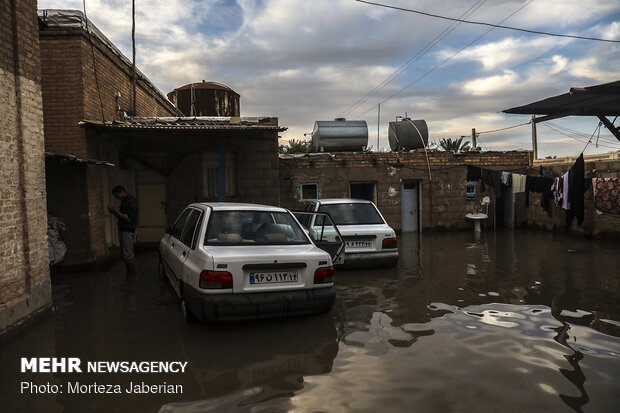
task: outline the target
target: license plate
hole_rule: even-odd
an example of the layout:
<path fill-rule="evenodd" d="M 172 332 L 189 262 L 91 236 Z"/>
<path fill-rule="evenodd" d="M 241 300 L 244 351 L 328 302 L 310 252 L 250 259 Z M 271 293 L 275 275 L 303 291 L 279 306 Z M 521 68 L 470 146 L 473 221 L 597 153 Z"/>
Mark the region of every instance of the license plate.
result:
<path fill-rule="evenodd" d="M 262 284 L 283 283 L 296 282 L 298 276 L 297 272 L 264 272 L 256 273 L 252 272 L 254 273 L 250 273 L 250 284 Z"/>
<path fill-rule="evenodd" d="M 349 248 L 370 248 L 373 244 L 369 241 L 346 241 L 346 242 L 345 246 Z"/>

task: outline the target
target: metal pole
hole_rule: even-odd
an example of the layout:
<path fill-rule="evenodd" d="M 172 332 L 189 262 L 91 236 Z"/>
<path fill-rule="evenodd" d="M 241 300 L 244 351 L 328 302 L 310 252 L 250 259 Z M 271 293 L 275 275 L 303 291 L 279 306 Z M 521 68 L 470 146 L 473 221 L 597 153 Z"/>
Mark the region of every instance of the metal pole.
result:
<path fill-rule="evenodd" d="M 377 148 L 376 150 L 378 153 L 379 149 L 379 145 L 380 127 L 380 101 L 378 104 L 378 112 L 377 131 Z"/>
<path fill-rule="evenodd" d="M 221 140 L 219 143 L 219 162 L 218 185 L 218 202 L 226 202 L 226 189 L 227 185 L 226 174 L 227 167 L 226 163 L 227 153 L 227 145 L 225 141 Z"/>
<path fill-rule="evenodd" d="M 538 159 L 537 140 L 537 136 L 536 121 L 535 123 L 536 116 L 532 115 L 531 121 L 532 129 L 532 136 L 533 154 L 533 158 L 534 160 Z"/>
<path fill-rule="evenodd" d="M 477 147 L 476 134 L 475 128 L 472 128 L 472 140 L 473 146 L 472 150 L 476 150 Z"/>
<path fill-rule="evenodd" d="M 135 0 L 132 0 L 132 44 L 133 60 L 132 65 L 133 65 L 132 69 L 133 73 L 132 72 L 133 92 L 133 116 L 137 116 L 136 107 L 136 60 L 135 37 Z"/>

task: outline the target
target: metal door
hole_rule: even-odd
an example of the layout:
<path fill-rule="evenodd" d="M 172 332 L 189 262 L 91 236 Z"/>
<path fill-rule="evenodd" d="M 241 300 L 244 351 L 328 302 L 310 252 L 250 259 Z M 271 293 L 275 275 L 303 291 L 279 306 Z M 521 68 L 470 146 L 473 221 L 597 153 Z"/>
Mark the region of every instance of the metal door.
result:
<path fill-rule="evenodd" d="M 136 238 L 137 242 L 158 242 L 165 233 L 167 217 L 166 214 L 166 189 L 165 178 L 154 171 L 148 170 L 137 170 L 136 177 L 137 194 L 139 209 L 138 227 L 136 233 Z"/>
<path fill-rule="evenodd" d="M 402 226 L 401 228 L 402 232 L 419 232 L 420 212 L 419 203 L 420 183 L 417 181 L 403 181 L 402 186 L 401 198 L 402 212 L 401 216 L 402 218 Z"/>

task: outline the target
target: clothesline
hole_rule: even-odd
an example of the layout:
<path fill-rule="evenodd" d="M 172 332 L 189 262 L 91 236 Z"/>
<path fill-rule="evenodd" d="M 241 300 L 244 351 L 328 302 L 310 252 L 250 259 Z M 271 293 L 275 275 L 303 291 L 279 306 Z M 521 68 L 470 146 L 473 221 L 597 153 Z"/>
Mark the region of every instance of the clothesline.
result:
<path fill-rule="evenodd" d="M 529 208 L 529 192 L 541 193 L 541 208 L 551 214 L 550 204 L 552 200 L 557 207 L 566 211 L 566 224 L 568 229 L 576 216 L 578 225 L 582 224 L 584 217 L 584 194 L 586 190 L 584 155 L 582 153 L 570 168 L 561 177 L 555 178 L 547 177 L 545 171 L 541 166 L 541 176 L 526 175 L 504 171 L 491 170 L 467 164 L 467 181 L 481 181 L 480 191 L 484 193 L 486 184 L 493 186 L 496 190 L 496 197 L 502 197 L 502 191 L 499 191 L 500 185 L 507 187 L 512 187 L 513 193 L 526 193 L 525 204 Z"/>

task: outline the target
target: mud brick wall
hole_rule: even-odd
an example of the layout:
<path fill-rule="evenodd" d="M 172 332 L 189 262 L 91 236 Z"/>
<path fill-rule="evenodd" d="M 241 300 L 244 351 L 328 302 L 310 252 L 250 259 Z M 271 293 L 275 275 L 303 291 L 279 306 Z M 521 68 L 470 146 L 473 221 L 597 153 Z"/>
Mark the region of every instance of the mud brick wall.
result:
<path fill-rule="evenodd" d="M 235 153 L 236 165 L 236 195 L 226 197 L 227 202 L 241 202 L 274 205 L 279 205 L 279 181 L 277 132 L 266 131 L 255 136 L 243 138 L 227 138 L 227 152 Z M 205 176 L 203 164 L 203 156 L 204 150 L 184 157 L 167 178 L 168 191 L 167 209 L 168 223 L 171 224 L 185 207 L 192 202 L 216 202 L 218 198 L 210 198 L 205 195 Z M 209 152 L 217 153 L 219 143 Z"/>
<path fill-rule="evenodd" d="M 0 112 L 2 116 L 2 126 L 0 130 L 0 160 L 2 164 L 0 171 L 0 334 L 51 305 L 51 292 L 48 263 L 46 203 L 44 164 L 43 121 L 36 9 L 36 1 L 22 0 L 9 1 L 1 0 L 0 5 L 0 14 L 3 18 L 3 23 L 0 27 Z"/>
<path fill-rule="evenodd" d="M 579 236 L 608 239 L 620 242 L 620 216 L 597 213 L 594 206 L 593 191 L 591 187 L 584 193 L 584 222 L 578 226 L 576 217 L 568 229 L 566 225 L 566 214 L 564 210 L 558 209 L 552 204 L 551 213 L 545 212 L 540 205 L 540 194 L 531 194 L 529 207 L 525 206 L 524 199 L 515 203 L 515 218 L 517 226 L 524 226 L 542 228 L 547 230 L 567 232 Z M 620 178 L 620 160 L 589 161 L 585 160 L 585 171 L 586 181 L 596 177 L 605 178 Z M 556 177 L 565 173 L 572 165 L 574 160 L 565 163 L 555 164 L 542 164 L 547 176 Z M 530 170 L 529 174 L 539 176 L 540 172 L 538 168 Z"/>
<path fill-rule="evenodd" d="M 319 182 L 319 197 L 323 199 L 350 197 L 349 187 L 351 183 L 362 182 L 375 183 L 377 205 L 389 224 L 396 230 L 401 230 L 401 193 L 403 180 L 419 180 L 422 186 L 421 195 L 421 223 L 423 229 L 465 229 L 473 227 L 463 216 L 475 207 L 474 202 L 464 200 L 467 169 L 468 164 L 501 171 L 524 172 L 529 164 L 530 153 L 523 151 L 511 152 L 470 152 L 456 155 L 448 152 L 428 152 L 428 162 L 424 152 L 406 153 L 353 153 L 311 154 L 300 157 L 280 157 L 280 201 L 283 206 L 295 209 L 300 208 L 299 184 L 307 182 Z M 494 200 L 493 188 L 487 186 L 487 192 L 482 194 L 477 190 L 478 201 L 485 195 L 490 195 Z M 488 214 L 495 214 L 493 201 Z M 482 209 L 478 202 L 477 209 Z"/>
<path fill-rule="evenodd" d="M 98 139 L 106 139 L 86 132 L 79 124 L 82 119 L 101 120 L 119 120 L 121 115 L 116 106 L 128 113 L 132 112 L 133 101 L 132 68 L 128 61 L 94 35 L 89 38 L 84 29 L 46 25 L 42 19 L 39 34 L 41 49 L 41 69 L 46 151 L 70 154 L 78 157 L 107 160 L 105 154 L 100 153 Z M 64 264 L 80 264 L 96 261 L 106 256 L 104 191 L 111 190 L 104 187 L 102 174 L 107 173 L 104 167 L 94 166 L 73 166 L 52 161 L 48 163 L 48 207 L 50 214 L 62 218 L 68 225 L 62 237 L 68 249 Z M 138 75 L 137 90 L 137 116 L 177 116 L 181 113 L 147 80 Z M 119 99 L 114 98 L 118 91 L 121 95 Z"/>

